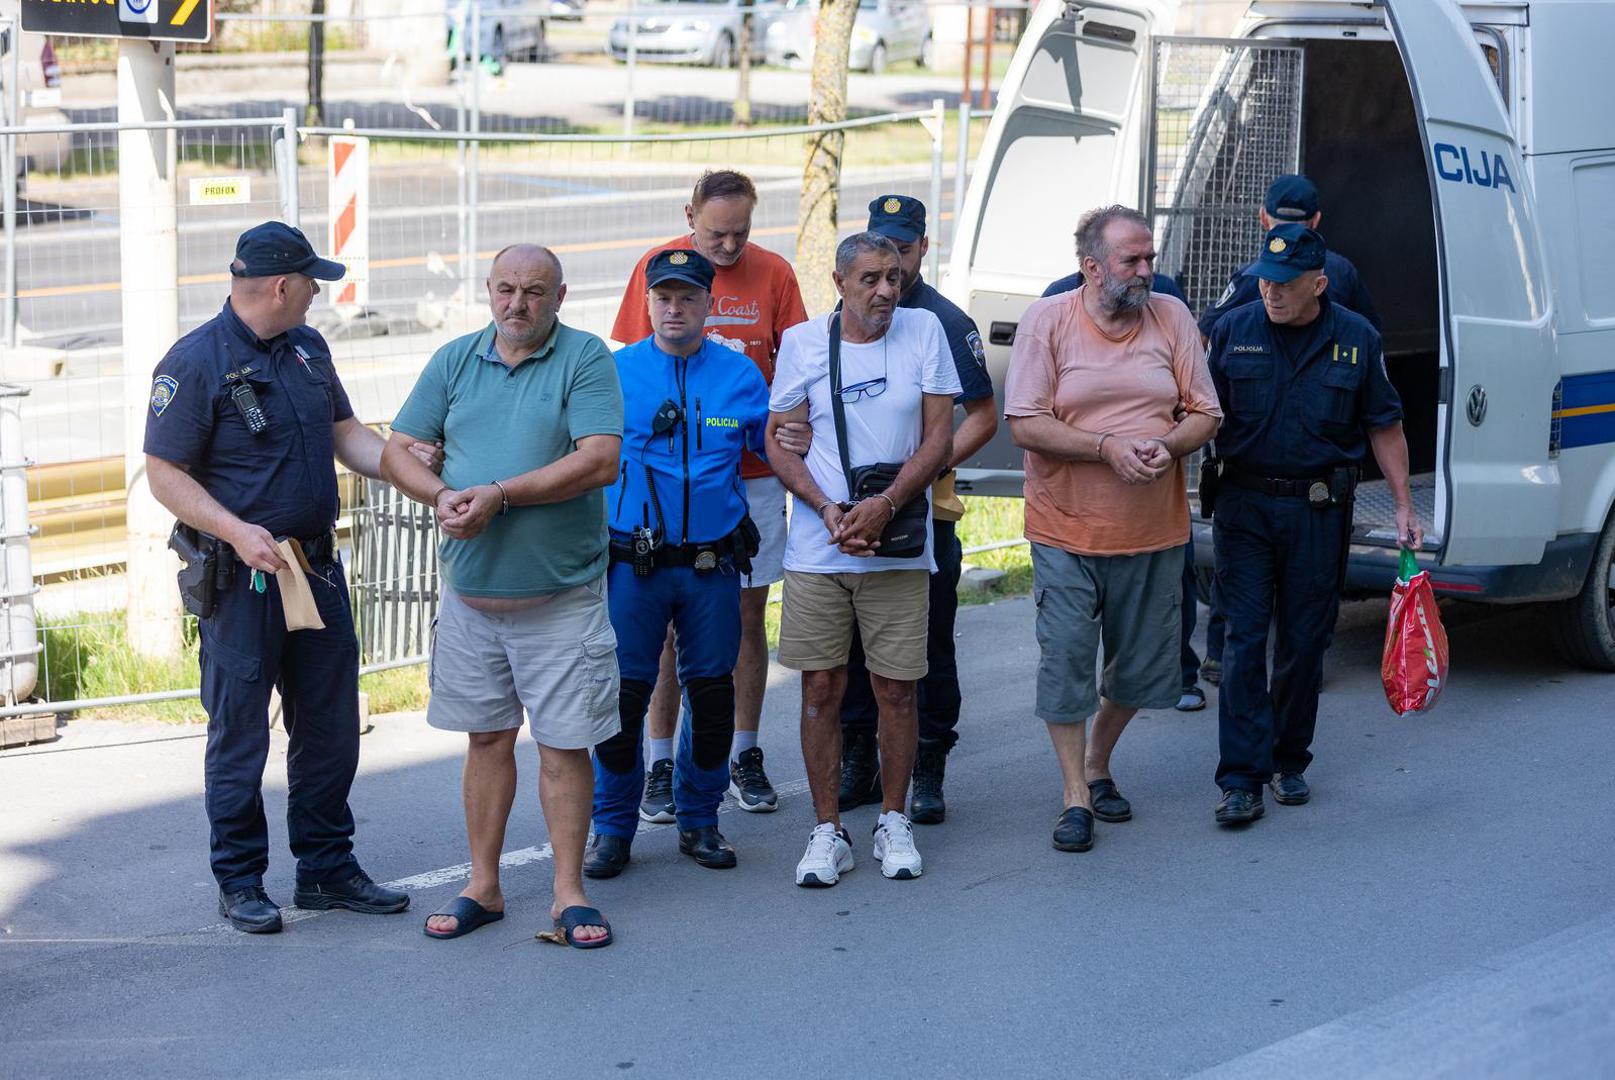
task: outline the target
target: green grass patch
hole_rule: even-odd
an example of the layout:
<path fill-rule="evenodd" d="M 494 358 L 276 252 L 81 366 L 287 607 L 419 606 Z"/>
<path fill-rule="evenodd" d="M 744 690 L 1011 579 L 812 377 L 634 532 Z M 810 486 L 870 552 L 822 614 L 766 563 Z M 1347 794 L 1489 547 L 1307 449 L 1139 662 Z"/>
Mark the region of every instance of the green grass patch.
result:
<path fill-rule="evenodd" d="M 369 695 L 369 711 L 372 716 L 397 712 L 425 710 L 429 697 L 426 665 L 422 664 L 371 673 L 360 677 L 360 691 Z"/>
<path fill-rule="evenodd" d="M 40 620 L 39 631 L 44 648 L 38 694 L 49 701 L 110 697 L 195 688 L 200 684 L 195 619 L 185 618 L 180 655 L 170 658 L 145 657 L 130 647 L 124 615 L 120 612 L 72 614 Z M 171 701 L 88 710 L 79 715 L 89 718 L 188 723 L 206 720 L 197 700 Z"/>

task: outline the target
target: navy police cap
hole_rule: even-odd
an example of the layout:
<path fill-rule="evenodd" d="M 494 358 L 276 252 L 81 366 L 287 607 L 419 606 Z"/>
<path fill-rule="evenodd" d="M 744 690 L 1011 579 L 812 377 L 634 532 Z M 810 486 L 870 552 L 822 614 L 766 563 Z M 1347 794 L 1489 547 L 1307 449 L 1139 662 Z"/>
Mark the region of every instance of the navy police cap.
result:
<path fill-rule="evenodd" d="M 1275 226 L 1266 235 L 1261 253 L 1250 271 L 1256 277 L 1282 284 L 1293 280 L 1308 271 L 1321 269 L 1325 264 L 1326 247 L 1322 237 L 1316 232 L 1300 223 L 1286 223 Z"/>
<path fill-rule="evenodd" d="M 1264 208 L 1269 216 L 1280 221 L 1307 221 L 1319 212 L 1318 192 L 1312 181 L 1303 175 L 1287 174 L 1277 177 L 1270 185 L 1264 200 Z"/>
<path fill-rule="evenodd" d="M 868 231 L 882 235 L 902 244 L 913 243 L 926 234 L 925 205 L 920 200 L 907 196 L 883 195 L 874 199 L 869 205 Z"/>
<path fill-rule="evenodd" d="M 680 249 L 658 252 L 649 260 L 646 270 L 647 289 L 670 280 L 682 281 L 710 293 L 715 275 L 715 269 L 710 261 L 696 251 Z"/>
<path fill-rule="evenodd" d="M 238 238 L 231 270 L 232 276 L 246 278 L 267 277 L 293 273 L 300 273 L 319 280 L 336 281 L 344 277 L 346 270 L 343 264 L 319 257 L 302 231 L 279 221 L 269 221 L 249 229 Z"/>

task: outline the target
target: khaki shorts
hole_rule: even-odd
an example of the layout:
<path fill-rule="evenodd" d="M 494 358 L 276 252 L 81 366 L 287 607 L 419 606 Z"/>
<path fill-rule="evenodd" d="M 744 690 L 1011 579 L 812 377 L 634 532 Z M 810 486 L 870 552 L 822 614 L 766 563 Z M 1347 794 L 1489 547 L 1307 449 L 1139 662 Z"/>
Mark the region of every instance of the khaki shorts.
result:
<path fill-rule="evenodd" d="M 588 749 L 617 733 L 620 727 L 615 635 L 608 617 L 603 575 L 599 581 L 545 596 L 532 606 L 504 612 L 485 612 L 471 607 L 446 586 L 442 587 L 440 612 L 434 624 L 429 674 L 430 698 L 426 719 L 432 727 L 478 734 L 520 728 L 524 707 L 536 742 L 557 749 Z"/>
<path fill-rule="evenodd" d="M 858 626 L 868 670 L 887 678 L 905 681 L 920 680 L 927 672 L 927 641 L 930 573 L 924 569 L 898 569 L 859 573 L 810 573 L 785 570 L 778 658 L 783 667 L 806 671 L 825 670 L 847 665 L 854 622 Z"/>

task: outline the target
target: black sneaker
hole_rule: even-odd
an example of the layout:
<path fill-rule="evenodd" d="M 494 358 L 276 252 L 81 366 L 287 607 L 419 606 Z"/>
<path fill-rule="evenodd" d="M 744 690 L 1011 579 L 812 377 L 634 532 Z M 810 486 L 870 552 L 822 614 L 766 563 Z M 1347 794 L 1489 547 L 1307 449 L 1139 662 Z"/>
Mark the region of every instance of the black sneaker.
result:
<path fill-rule="evenodd" d="M 939 742 L 922 741 L 919 746 L 912 774 L 910 812 L 910 821 L 917 824 L 941 824 L 945 819 L 945 805 L 943 787 L 947 749 Z"/>
<path fill-rule="evenodd" d="M 1301 772 L 1282 772 L 1275 775 L 1270 782 L 1276 801 L 1285 805 L 1304 805 L 1310 800 L 1310 788 Z"/>
<path fill-rule="evenodd" d="M 883 798 L 880 775 L 877 737 L 872 734 L 850 734 L 844 736 L 842 771 L 838 799 L 839 810 L 844 812 L 865 804 L 880 803 Z"/>
<path fill-rule="evenodd" d="M 1231 788 L 1224 790 L 1223 795 L 1216 808 L 1215 819 L 1218 824 L 1230 825 L 1251 823 L 1263 816 L 1265 807 L 1261 793 Z"/>
<path fill-rule="evenodd" d="M 639 816 L 643 821 L 660 824 L 673 823 L 676 819 L 672 789 L 674 764 L 671 759 L 662 759 L 653 763 L 646 781 L 645 793 L 639 811 Z"/>
<path fill-rule="evenodd" d="M 752 747 L 741 752 L 739 758 L 730 762 L 730 784 L 727 792 L 735 798 L 741 810 L 757 813 L 767 813 L 777 809 L 777 796 L 765 773 L 763 752 L 760 747 Z"/>
<path fill-rule="evenodd" d="M 1212 685 L 1220 685 L 1222 674 L 1222 664 L 1220 660 L 1208 659 L 1201 664 L 1200 675 L 1202 680 Z"/>

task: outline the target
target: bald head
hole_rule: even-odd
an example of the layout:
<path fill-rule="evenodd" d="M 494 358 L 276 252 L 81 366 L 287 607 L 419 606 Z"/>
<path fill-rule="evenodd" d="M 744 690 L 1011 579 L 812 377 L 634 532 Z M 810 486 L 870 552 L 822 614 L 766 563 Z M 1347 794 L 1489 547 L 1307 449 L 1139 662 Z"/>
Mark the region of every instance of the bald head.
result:
<path fill-rule="evenodd" d="M 516 244 L 501 250 L 495 257 L 487 280 L 490 308 L 496 328 L 498 350 L 509 363 L 519 362 L 540 346 L 554 330 L 558 311 L 566 292 L 560 261 L 548 248 L 532 244 Z"/>
<path fill-rule="evenodd" d="M 490 278 L 500 270 L 502 264 L 508 262 L 514 265 L 532 266 L 536 264 L 546 264 L 554 281 L 557 286 L 564 284 L 564 272 L 559 258 L 549 249 L 541 245 L 526 243 L 511 244 L 500 250 L 494 257 L 490 270 Z"/>

